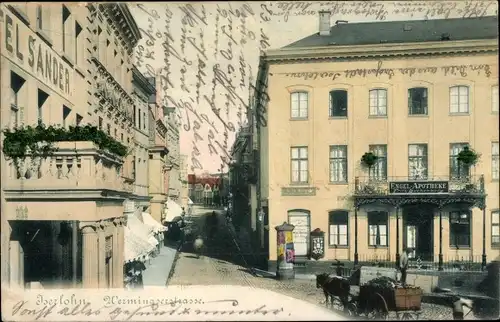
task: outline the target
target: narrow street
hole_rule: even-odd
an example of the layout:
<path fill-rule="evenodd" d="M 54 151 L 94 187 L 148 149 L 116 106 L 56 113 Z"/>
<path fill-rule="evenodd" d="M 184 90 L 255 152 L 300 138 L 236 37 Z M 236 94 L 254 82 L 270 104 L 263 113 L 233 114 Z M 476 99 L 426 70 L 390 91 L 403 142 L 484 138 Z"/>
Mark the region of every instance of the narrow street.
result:
<path fill-rule="evenodd" d="M 323 293 L 316 286 L 315 281 L 303 279 L 296 279 L 292 281 L 279 281 L 271 277 L 255 277 L 247 269 L 238 251 L 238 247 L 233 240 L 230 228 L 226 223 L 224 216 L 218 213 L 218 225 L 213 239 L 208 239 L 209 231 L 207 224 L 207 219 L 213 211 L 207 211 L 193 216 L 192 235 L 194 240 L 197 235 L 201 235 L 204 241 L 204 248 L 203 255 L 198 258 L 193 248 L 193 241 L 187 240 L 179 253 L 178 258 L 173 268 L 173 272 L 169 281 L 168 285 L 216 285 L 220 284 L 248 286 L 270 290 L 277 292 L 318 305 L 324 301 Z M 422 313 L 419 319 L 452 319 L 452 308 L 422 302 Z M 396 319 L 395 313 L 391 313 L 390 319 Z M 474 319 L 471 315 L 465 319 Z"/>

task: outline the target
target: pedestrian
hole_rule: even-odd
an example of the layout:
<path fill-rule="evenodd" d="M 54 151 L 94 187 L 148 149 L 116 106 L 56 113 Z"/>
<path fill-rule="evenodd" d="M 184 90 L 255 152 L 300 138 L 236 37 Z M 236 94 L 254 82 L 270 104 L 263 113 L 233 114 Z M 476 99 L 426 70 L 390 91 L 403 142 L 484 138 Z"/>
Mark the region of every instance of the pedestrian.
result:
<path fill-rule="evenodd" d="M 194 242 L 194 249 L 197 255 L 198 260 L 200 257 L 200 253 L 202 252 L 203 244 L 203 240 L 201 236 L 199 235 L 198 235 Z"/>
<path fill-rule="evenodd" d="M 401 277 L 400 281 L 404 286 L 406 283 L 407 272 L 408 266 L 408 249 L 404 247 L 403 252 L 400 257 L 399 263 L 399 267 L 401 272 Z"/>
<path fill-rule="evenodd" d="M 453 319 L 456 320 L 463 320 L 464 318 L 464 313 L 463 306 L 465 306 L 469 308 L 470 309 L 469 314 L 473 309 L 473 301 L 461 298 L 458 296 L 454 296 L 453 299 Z"/>

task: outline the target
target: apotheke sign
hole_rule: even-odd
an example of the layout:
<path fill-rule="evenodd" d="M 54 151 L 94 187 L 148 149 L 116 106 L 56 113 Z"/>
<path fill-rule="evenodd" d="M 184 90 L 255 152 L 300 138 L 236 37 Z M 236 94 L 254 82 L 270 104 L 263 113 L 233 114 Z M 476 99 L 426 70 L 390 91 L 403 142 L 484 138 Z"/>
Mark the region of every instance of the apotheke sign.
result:
<path fill-rule="evenodd" d="M 421 194 L 426 193 L 432 194 L 441 193 L 447 193 L 449 190 L 449 186 L 447 181 L 428 181 L 424 182 L 389 182 L 389 192 L 392 194 L 413 194 L 417 193 Z"/>

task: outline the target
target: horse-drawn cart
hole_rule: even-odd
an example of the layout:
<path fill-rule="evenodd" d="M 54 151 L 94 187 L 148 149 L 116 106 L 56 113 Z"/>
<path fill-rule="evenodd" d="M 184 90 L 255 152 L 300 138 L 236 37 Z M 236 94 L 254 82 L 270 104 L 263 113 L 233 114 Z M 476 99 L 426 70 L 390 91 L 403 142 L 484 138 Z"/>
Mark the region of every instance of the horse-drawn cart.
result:
<path fill-rule="evenodd" d="M 350 302 L 348 311 L 353 315 L 358 316 L 364 316 L 375 319 L 379 319 L 386 320 L 389 316 L 389 312 L 396 312 L 397 320 L 417 320 L 420 314 L 421 306 L 422 290 L 418 287 L 406 285 L 402 285 L 386 277 L 381 277 L 370 281 L 365 284 L 360 286 L 360 291 L 358 296 L 353 296 Z"/>

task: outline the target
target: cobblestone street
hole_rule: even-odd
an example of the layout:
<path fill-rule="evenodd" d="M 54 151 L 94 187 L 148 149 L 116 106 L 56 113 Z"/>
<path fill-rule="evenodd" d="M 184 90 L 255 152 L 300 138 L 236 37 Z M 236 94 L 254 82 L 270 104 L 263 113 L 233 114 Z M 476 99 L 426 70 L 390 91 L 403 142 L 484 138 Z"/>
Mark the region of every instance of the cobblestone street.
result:
<path fill-rule="evenodd" d="M 200 234 L 205 240 L 204 254 L 199 258 L 194 254 L 190 241 L 186 242 L 180 253 L 172 275 L 169 281 L 169 285 L 210 285 L 223 284 L 248 286 L 270 290 L 277 292 L 318 305 L 324 301 L 324 297 L 321 291 L 317 289 L 314 281 L 310 280 L 296 279 L 292 281 L 278 281 L 273 278 L 253 276 L 245 267 L 240 265 L 241 261 L 236 245 L 232 241 L 231 235 L 223 217 L 219 216 L 219 224 L 214 240 L 207 240 L 206 221 L 206 214 L 194 219 L 193 235 Z M 419 319 L 452 319 L 452 309 L 444 306 L 422 303 L 422 312 Z M 391 311 L 390 318 L 396 320 L 396 314 Z M 474 319 L 471 313 L 464 319 Z"/>

